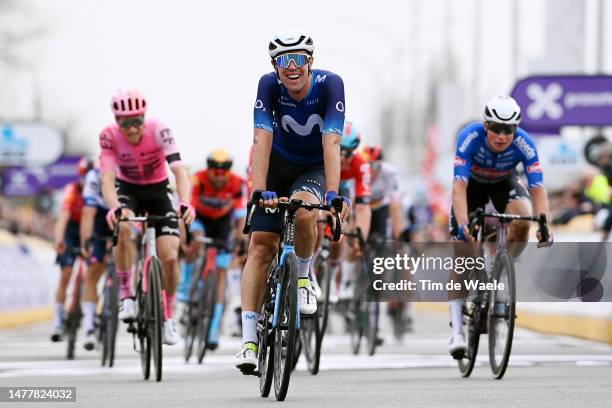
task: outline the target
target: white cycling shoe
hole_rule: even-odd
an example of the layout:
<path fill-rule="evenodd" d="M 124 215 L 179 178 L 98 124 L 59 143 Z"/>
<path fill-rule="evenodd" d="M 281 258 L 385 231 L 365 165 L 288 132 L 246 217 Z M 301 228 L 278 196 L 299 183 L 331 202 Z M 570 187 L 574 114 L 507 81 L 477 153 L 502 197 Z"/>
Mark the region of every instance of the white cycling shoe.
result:
<path fill-rule="evenodd" d="M 169 319 L 164 322 L 163 331 L 163 343 L 167 345 L 172 345 L 176 344 L 179 340 L 179 334 L 176 325 L 175 321 L 173 319 Z"/>
<path fill-rule="evenodd" d="M 451 355 L 452 355 L 454 359 L 459 359 L 463 358 L 467 350 L 467 344 L 465 338 L 463 334 L 455 334 L 449 339 L 448 350 Z"/>
<path fill-rule="evenodd" d="M 120 306 L 118 316 L 119 319 L 126 323 L 130 322 L 135 320 L 136 316 L 135 306 L 135 302 L 133 298 L 129 297 L 123 299 Z"/>
<path fill-rule="evenodd" d="M 352 281 L 345 281 L 341 283 L 341 287 L 338 294 L 339 300 L 344 301 L 353 299 L 355 294 L 354 292 L 355 290 Z"/>
<path fill-rule="evenodd" d="M 235 355 L 236 359 L 235 367 L 237 367 L 244 375 L 253 374 L 257 366 L 258 361 L 257 354 L 257 350 L 258 346 L 254 343 L 250 342 L 246 342 L 242 347 L 240 351 Z"/>
<path fill-rule="evenodd" d="M 339 302 L 339 298 L 337 286 L 335 281 L 331 279 L 330 284 L 329 303 L 333 304 L 337 304 Z"/>
<path fill-rule="evenodd" d="M 313 287 L 309 278 L 299 278 L 298 281 L 298 302 L 300 313 L 306 315 L 311 315 L 315 313 L 317 309 L 317 301 Z"/>

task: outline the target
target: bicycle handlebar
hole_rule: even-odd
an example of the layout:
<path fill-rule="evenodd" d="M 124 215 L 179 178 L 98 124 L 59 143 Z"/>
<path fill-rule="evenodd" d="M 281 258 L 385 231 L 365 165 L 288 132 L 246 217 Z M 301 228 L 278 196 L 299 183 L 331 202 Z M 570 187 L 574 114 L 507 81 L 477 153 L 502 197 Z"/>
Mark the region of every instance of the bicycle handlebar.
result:
<path fill-rule="evenodd" d="M 541 235 L 541 239 L 538 243 L 537 248 L 552 246 L 552 242 L 548 241 L 550 236 L 547 223 L 546 214 L 541 214 L 538 216 L 523 216 L 512 214 L 489 213 L 485 213 L 482 208 L 477 208 L 474 212 L 470 214 L 469 232 L 473 237 L 477 226 L 482 226 L 485 218 L 494 218 L 499 220 L 503 223 L 509 223 L 513 221 L 518 220 L 537 222 Z"/>
<path fill-rule="evenodd" d="M 151 223 L 156 224 L 154 223 L 161 222 L 171 220 L 178 220 L 180 219 L 178 215 L 166 215 L 162 216 L 156 215 L 148 215 L 146 216 L 136 216 L 122 217 L 124 216 L 118 218 L 114 228 L 112 240 L 113 240 L 113 246 L 116 246 L 118 241 L 119 226 L 121 222 L 130 222 Z"/>
<path fill-rule="evenodd" d="M 281 199 L 279 201 L 278 206 L 294 212 L 301 208 L 308 211 L 317 210 L 321 210 L 330 212 L 333 208 L 335 211 L 335 218 L 336 224 L 333 235 L 333 241 L 339 241 L 342 234 L 342 223 L 340 216 L 343 206 L 343 200 L 340 198 L 334 199 L 331 206 L 322 204 L 306 203 L 301 200 L 293 199 L 289 201 L 285 201 Z M 255 191 L 247 207 L 248 209 L 247 216 L 243 230 L 244 235 L 250 233 L 252 218 L 262 196 L 262 191 Z"/>

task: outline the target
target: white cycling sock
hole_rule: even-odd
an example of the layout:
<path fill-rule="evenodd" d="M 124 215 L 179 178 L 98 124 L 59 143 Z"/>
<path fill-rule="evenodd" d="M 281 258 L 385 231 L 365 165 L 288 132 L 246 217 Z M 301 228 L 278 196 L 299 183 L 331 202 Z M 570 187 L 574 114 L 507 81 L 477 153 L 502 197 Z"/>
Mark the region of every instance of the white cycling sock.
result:
<path fill-rule="evenodd" d="M 62 303 L 57 302 L 55 305 L 55 312 L 53 322 L 53 327 L 56 328 L 60 328 L 60 330 L 63 326 L 63 324 L 64 304 Z"/>
<path fill-rule="evenodd" d="M 455 299 L 449 301 L 450 313 L 452 327 L 452 331 L 453 335 L 463 334 L 463 310 L 464 299 Z"/>
<path fill-rule="evenodd" d="M 301 278 L 308 278 L 309 276 L 309 271 L 310 265 L 312 258 L 312 256 L 308 258 L 302 258 L 298 256 L 297 257 L 298 279 Z"/>
<path fill-rule="evenodd" d="M 94 302 L 82 302 L 83 316 L 84 318 L 83 322 L 83 326 L 86 333 L 95 329 L 95 322 L 94 324 L 95 319 L 96 305 Z"/>
<path fill-rule="evenodd" d="M 243 311 L 242 315 L 243 343 L 252 342 L 250 343 L 258 344 L 257 329 L 257 323 L 260 317 L 260 314 L 252 311 Z"/>

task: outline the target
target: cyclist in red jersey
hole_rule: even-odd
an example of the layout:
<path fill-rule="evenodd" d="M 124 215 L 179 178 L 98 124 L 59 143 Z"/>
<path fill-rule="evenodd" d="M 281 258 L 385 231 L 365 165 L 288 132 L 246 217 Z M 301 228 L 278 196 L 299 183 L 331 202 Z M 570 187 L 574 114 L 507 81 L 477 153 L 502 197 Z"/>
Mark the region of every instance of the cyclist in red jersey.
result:
<path fill-rule="evenodd" d="M 360 152 L 356 151 L 361 139 L 361 134 L 352 122 L 346 122 L 344 128 L 341 141 L 341 174 L 340 195 L 351 196 L 346 190 L 353 190 L 355 214 L 353 221 L 344 229 L 349 230 L 358 227 L 362 232 L 364 239 L 368 238 L 371 220 L 371 209 L 370 205 L 371 191 L 371 171 L 368 159 Z M 352 282 L 356 265 L 354 261 L 360 254 L 358 240 L 353 240 L 351 254 L 342 265 L 341 283 L 339 294 L 336 290 L 335 278 L 332 278 L 332 285 L 330 291 L 330 300 L 335 303 L 338 299 L 347 299 L 353 296 Z M 342 243 L 332 242 L 330 246 L 330 259 L 332 267 L 332 277 L 336 276 L 342 256 Z"/>
<path fill-rule="evenodd" d="M 192 178 L 193 188 L 191 202 L 196 211 L 196 219 L 190 227 L 194 237 L 205 236 L 225 243 L 219 250 L 216 261 L 217 273 L 217 287 L 216 302 L 208 340 L 209 348 L 214 349 L 218 346 L 218 334 L 223 314 L 227 270 L 231 262 L 232 238 L 242 236 L 242 225 L 246 214 L 245 191 L 246 184 L 242 178 L 231 170 L 233 161 L 228 152 L 222 149 L 216 149 L 207 157 L 207 169 L 198 171 Z M 194 238 L 185 255 L 186 262 L 184 266 L 179 291 L 178 300 L 185 302 L 188 300 L 193 271 L 202 244 Z"/>
<path fill-rule="evenodd" d="M 191 188 L 187 171 L 182 161 L 176 142 L 170 129 L 158 120 L 145 117 L 148 102 L 137 90 L 118 91 L 111 100 L 111 107 L 116 120 L 103 129 L 99 138 L 101 150 L 100 157 L 102 194 L 110 209 L 106 218 L 110 228 L 114 229 L 119 216 L 129 217 L 140 211 L 152 215 L 163 216 L 176 214 L 168 181 L 167 163 L 175 176 L 181 216 L 185 223 L 190 224 L 194 216 L 194 210 L 189 201 L 189 196 Z M 179 275 L 178 253 L 179 245 L 179 228 L 177 219 L 155 223 L 157 251 L 162 264 L 162 294 L 164 309 L 164 322 L 163 339 L 165 344 L 174 345 L 179 339 L 173 316 L 176 289 Z M 133 241 L 133 229 L 131 223 L 121 223 L 119 229 L 118 244 L 115 251 L 115 262 L 120 283 L 121 304 L 118 318 L 127 322 L 136 318 L 135 304 L 131 278 L 136 258 L 136 248 Z"/>
<path fill-rule="evenodd" d="M 66 291 L 70 278 L 75 257 L 75 249 L 80 248 L 80 242 L 79 227 L 84 201 L 82 196 L 85 175 L 93 166 L 93 160 L 83 157 L 78 164 L 78 181 L 66 185 L 63 196 L 61 210 L 55 225 L 55 247 L 57 254 L 56 262 L 60 265 L 61 271 L 59 284 L 56 294 L 56 299 L 51 340 L 55 342 L 61 341 L 63 333 L 64 324 L 63 320 L 64 314 L 64 305 L 66 298 Z"/>

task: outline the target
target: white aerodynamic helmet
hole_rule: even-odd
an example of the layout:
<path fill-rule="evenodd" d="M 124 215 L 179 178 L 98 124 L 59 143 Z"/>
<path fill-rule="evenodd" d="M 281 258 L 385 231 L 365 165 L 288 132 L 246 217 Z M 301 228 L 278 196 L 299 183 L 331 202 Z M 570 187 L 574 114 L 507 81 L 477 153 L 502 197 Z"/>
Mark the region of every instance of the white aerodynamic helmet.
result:
<path fill-rule="evenodd" d="M 484 121 L 510 125 L 518 125 L 521 120 L 521 109 L 517 102 L 511 96 L 497 96 L 493 98 L 486 104 L 484 112 Z"/>
<path fill-rule="evenodd" d="M 313 40 L 309 35 L 303 32 L 295 30 L 284 32 L 276 35 L 272 38 L 269 44 L 269 53 L 271 58 L 275 58 L 279 54 L 284 52 L 302 50 L 306 51 L 310 55 L 312 55 L 314 48 Z"/>

